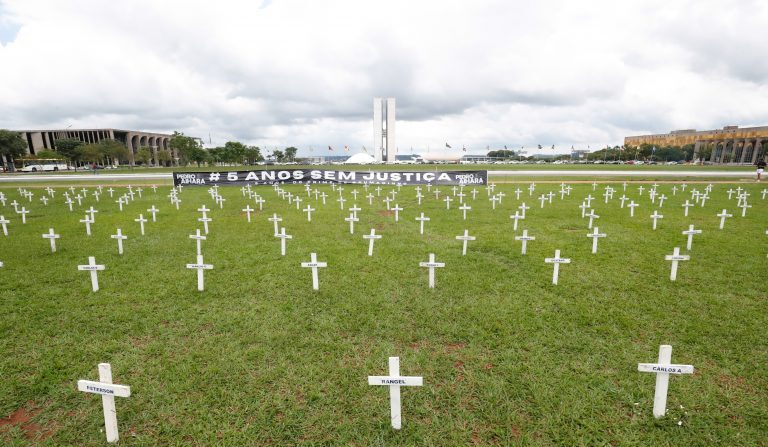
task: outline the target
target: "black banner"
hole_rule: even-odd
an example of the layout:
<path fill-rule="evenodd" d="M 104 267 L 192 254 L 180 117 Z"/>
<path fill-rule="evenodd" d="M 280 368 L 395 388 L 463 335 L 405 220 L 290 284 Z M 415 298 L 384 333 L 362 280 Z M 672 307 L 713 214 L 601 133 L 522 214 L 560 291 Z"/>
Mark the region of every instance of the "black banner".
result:
<path fill-rule="evenodd" d="M 238 185 L 307 184 L 352 184 L 419 185 L 423 184 L 442 185 L 487 185 L 487 171 L 345 171 L 310 169 L 292 169 L 290 170 L 266 170 L 215 172 L 177 172 L 173 173 L 175 186 Z"/>

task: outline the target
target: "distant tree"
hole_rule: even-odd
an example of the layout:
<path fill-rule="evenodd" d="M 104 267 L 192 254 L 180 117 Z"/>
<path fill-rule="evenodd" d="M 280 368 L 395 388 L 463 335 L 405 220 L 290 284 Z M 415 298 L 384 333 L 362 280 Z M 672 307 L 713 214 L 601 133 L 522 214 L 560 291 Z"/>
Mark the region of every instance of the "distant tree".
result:
<path fill-rule="evenodd" d="M 193 148 L 188 158 L 190 162 L 191 161 L 196 163 L 198 167 L 204 162 L 205 162 L 209 159 L 209 155 L 207 151 L 201 147 L 196 147 L 198 148 Z"/>
<path fill-rule="evenodd" d="M 185 135 L 175 130 L 170 140 L 169 145 L 172 149 L 174 149 L 185 164 L 189 162 L 192 154 L 195 149 L 200 147 L 199 140 Z"/>
<path fill-rule="evenodd" d="M 251 146 L 246 149 L 245 156 L 245 162 L 248 164 L 253 164 L 264 159 L 260 152 L 260 148 L 255 146 Z"/>
<path fill-rule="evenodd" d="M 161 150 L 157 152 L 157 158 L 159 163 L 164 166 L 168 166 L 168 165 L 171 161 L 171 155 L 169 151 L 167 150 Z"/>
<path fill-rule="evenodd" d="M 62 139 L 56 140 L 56 151 L 66 158 L 72 161 L 77 161 L 77 149 L 84 144 L 80 139 L 69 138 Z"/>
<path fill-rule="evenodd" d="M 44 150 L 37 152 L 37 153 L 35 158 L 44 159 L 64 159 L 65 157 L 61 154 L 55 151 L 51 150 Z"/>
<path fill-rule="evenodd" d="M 294 161 L 297 152 L 297 148 L 291 146 L 285 149 L 285 158 L 289 161 Z"/>
<path fill-rule="evenodd" d="M 492 151 L 489 151 L 487 154 L 488 157 L 507 158 L 515 157 L 515 152 L 511 150 L 496 150 Z"/>
<path fill-rule="evenodd" d="M 138 151 L 135 157 L 135 160 L 146 166 L 146 164 L 147 166 L 152 158 L 151 150 L 147 147 L 141 147 Z"/>
<path fill-rule="evenodd" d="M 0 155 L 2 155 L 7 168 L 11 172 L 15 171 L 15 167 L 13 163 L 14 159 L 25 154 L 27 145 L 20 133 L 8 130 L 0 129 Z"/>
<path fill-rule="evenodd" d="M 285 157 L 284 153 L 282 151 L 275 149 L 277 150 L 274 150 L 272 155 L 276 161 L 280 162 L 284 161 Z"/>
<path fill-rule="evenodd" d="M 112 139 L 105 139 L 98 142 L 98 147 L 102 155 L 102 157 L 108 164 L 112 164 L 116 161 L 121 162 L 130 162 L 130 154 L 128 148 L 119 141 Z"/>
<path fill-rule="evenodd" d="M 101 150 L 101 146 L 97 143 L 90 144 L 86 144 L 81 146 L 77 148 L 78 154 L 78 159 L 85 162 L 94 163 L 100 162 L 103 158 L 103 154 Z"/>

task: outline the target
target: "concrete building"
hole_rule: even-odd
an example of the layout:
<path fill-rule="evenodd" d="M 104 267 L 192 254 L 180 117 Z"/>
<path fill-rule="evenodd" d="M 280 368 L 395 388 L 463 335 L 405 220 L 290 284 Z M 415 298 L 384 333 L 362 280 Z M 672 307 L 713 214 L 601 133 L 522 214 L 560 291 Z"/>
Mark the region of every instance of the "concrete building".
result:
<path fill-rule="evenodd" d="M 683 146 L 689 144 L 694 144 L 694 159 L 699 158 L 699 154 L 705 149 L 712 149 L 707 161 L 714 163 L 747 164 L 754 164 L 760 157 L 765 158 L 768 145 L 768 126 L 740 128 L 739 126 L 726 126 L 722 129 L 701 131 L 693 129 L 678 130 L 665 134 L 646 135 L 625 137 L 624 142 L 624 147 L 637 147 L 645 143 L 660 147 L 667 146 Z"/>
<path fill-rule="evenodd" d="M 376 162 L 394 162 L 396 158 L 397 152 L 395 141 L 395 98 L 374 98 L 373 103 L 374 149 L 375 155 Z"/>
<path fill-rule="evenodd" d="M 157 151 L 166 150 L 171 153 L 171 159 L 175 161 L 178 156 L 170 147 L 170 140 L 173 135 L 140 131 L 111 129 L 52 129 L 50 130 L 19 130 L 27 144 L 27 152 L 33 155 L 42 150 L 56 150 L 56 141 L 63 139 L 77 139 L 86 144 L 97 143 L 106 139 L 111 139 L 121 142 L 129 149 L 129 159 L 133 164 L 135 155 L 141 147 L 147 147 L 151 152 L 154 163 L 158 164 Z"/>

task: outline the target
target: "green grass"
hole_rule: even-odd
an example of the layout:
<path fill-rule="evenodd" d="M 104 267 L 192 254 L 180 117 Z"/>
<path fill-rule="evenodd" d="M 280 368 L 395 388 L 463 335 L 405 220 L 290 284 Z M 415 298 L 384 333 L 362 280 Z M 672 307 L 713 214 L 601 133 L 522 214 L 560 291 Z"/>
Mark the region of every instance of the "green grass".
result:
<path fill-rule="evenodd" d="M 29 423 L 0 425 L 0 445 L 105 445 L 100 397 L 76 392 L 76 379 L 98 379 L 96 363 L 111 362 L 115 382 L 132 386 L 132 397 L 116 400 L 122 446 L 228 445 L 410 445 L 765 446 L 768 432 L 768 352 L 765 341 L 768 201 L 759 200 L 763 185 L 748 184 L 751 207 L 744 218 L 724 191 L 738 185 L 716 184 L 706 207 L 692 208 L 686 219 L 680 205 L 689 194 L 672 196 L 670 183 L 658 187 L 669 198 L 660 212 L 665 216 L 654 233 L 649 216 L 655 208 L 631 185 L 625 193 L 641 203 L 632 220 L 616 199 L 606 205 L 589 184 L 575 184 L 571 196 L 543 208 L 524 191 L 522 199 L 532 208 L 515 233 L 509 216 L 519 204 L 512 191 L 523 183 L 498 185 L 507 195 L 495 212 L 482 189 L 465 222 L 454 202 L 450 211 L 430 193 L 418 208 L 413 187 L 403 187 L 396 200 L 405 210 L 396 224 L 379 198 L 372 207 L 360 197 L 360 220 L 352 236 L 336 201 L 315 205 L 311 223 L 267 186 L 255 189 L 268 201 L 249 225 L 241 209 L 248 203 L 237 187 L 221 188 L 226 208 L 219 210 L 204 188 L 184 188 L 180 212 L 167 203 L 168 186 L 134 201 L 121 214 L 113 201 L 89 199 L 72 214 L 61 201 L 62 187 L 47 208 L 39 204 L 39 184 L 31 205 L 15 189 L 3 188 L 5 194 L 32 209 L 25 226 L 8 204 L 1 212 L 13 221 L 0 241 L 0 407 L 0 417 L 22 409 L 32 415 Z M 656 421 L 651 414 L 655 377 L 636 371 L 638 362 L 655 362 L 659 344 L 673 344 L 673 362 L 695 365 L 694 376 L 671 377 L 667 417 Z M 403 388 L 403 430 L 390 429 L 388 390 L 367 385 L 366 376 L 386 374 L 388 356 L 400 356 L 402 374 L 424 376 L 424 388 Z M 196 275 L 184 265 L 194 261 L 194 241 L 187 237 L 199 227 L 197 207 L 213 208 L 210 238 L 202 243 L 206 262 L 216 266 L 205 274 L 205 292 L 196 292 Z M 691 261 L 681 263 L 676 283 L 669 280 L 670 263 L 663 259 L 675 246 L 686 247 L 682 232 L 691 223 L 704 232 L 694 240 Z M 591 192 L 599 229 L 606 234 L 595 256 L 577 205 Z M 312 291 L 310 271 L 299 267 L 313 250 L 329 267 L 320 271 L 320 291 Z M 101 291 L 92 293 L 88 273 L 76 270 L 91 255 L 108 268 L 99 275 Z M 282 216 L 290 239 L 285 258 L 266 218 L 275 212 Z M 417 266 L 432 252 L 447 266 L 437 271 L 437 289 L 427 289 L 427 270 Z M 561 268 L 560 285 L 551 285 L 552 267 L 542 261 L 558 249 L 573 262 Z M 162 210 L 143 238 L 134 219 L 154 204 Z M 91 238 L 85 235 L 82 210 L 92 205 L 99 210 Z M 514 236 L 526 228 L 535 238 L 524 257 Z M 369 259 L 363 234 L 372 228 L 382 235 Z M 110 236 L 118 226 L 129 236 L 122 257 Z M 52 226 L 61 235 L 55 255 L 41 236 Z M 466 227 L 476 238 L 462 258 L 459 236 Z M 735 215 L 720 232 L 716 214 L 725 207 Z M 421 210 L 431 219 L 421 237 L 415 217 Z M 557 185 L 540 183 L 535 195 L 560 189 Z M 305 197 L 303 186 L 285 187 Z M 339 196 L 322 185 L 331 198 Z"/>

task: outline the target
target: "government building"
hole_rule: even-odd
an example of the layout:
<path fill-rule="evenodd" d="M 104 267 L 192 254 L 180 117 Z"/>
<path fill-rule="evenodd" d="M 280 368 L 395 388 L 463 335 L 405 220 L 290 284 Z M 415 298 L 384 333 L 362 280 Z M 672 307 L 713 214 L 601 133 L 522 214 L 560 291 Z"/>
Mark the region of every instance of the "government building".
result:
<path fill-rule="evenodd" d="M 154 163 L 158 164 L 157 151 L 166 150 L 170 152 L 172 160 L 176 160 L 178 156 L 170 147 L 170 140 L 173 135 L 140 131 L 111 129 L 53 129 L 51 130 L 18 130 L 27 144 L 27 152 L 32 155 L 42 150 L 56 150 L 56 141 L 63 139 L 77 139 L 86 144 L 97 143 L 103 140 L 108 139 L 119 141 L 128 148 L 130 162 L 134 163 L 134 157 L 141 147 L 147 147 L 151 152 Z"/>
<path fill-rule="evenodd" d="M 741 128 L 737 126 L 726 126 L 722 129 L 699 131 L 694 129 L 676 130 L 666 134 L 647 135 L 624 137 L 624 147 L 636 147 L 646 143 L 659 147 L 670 146 L 682 146 L 690 144 L 694 144 L 694 159 L 698 158 L 700 153 L 705 149 L 712 149 L 708 161 L 720 164 L 728 163 L 733 164 L 754 164 L 760 158 L 765 158 L 768 151 L 768 126 L 751 127 Z"/>

